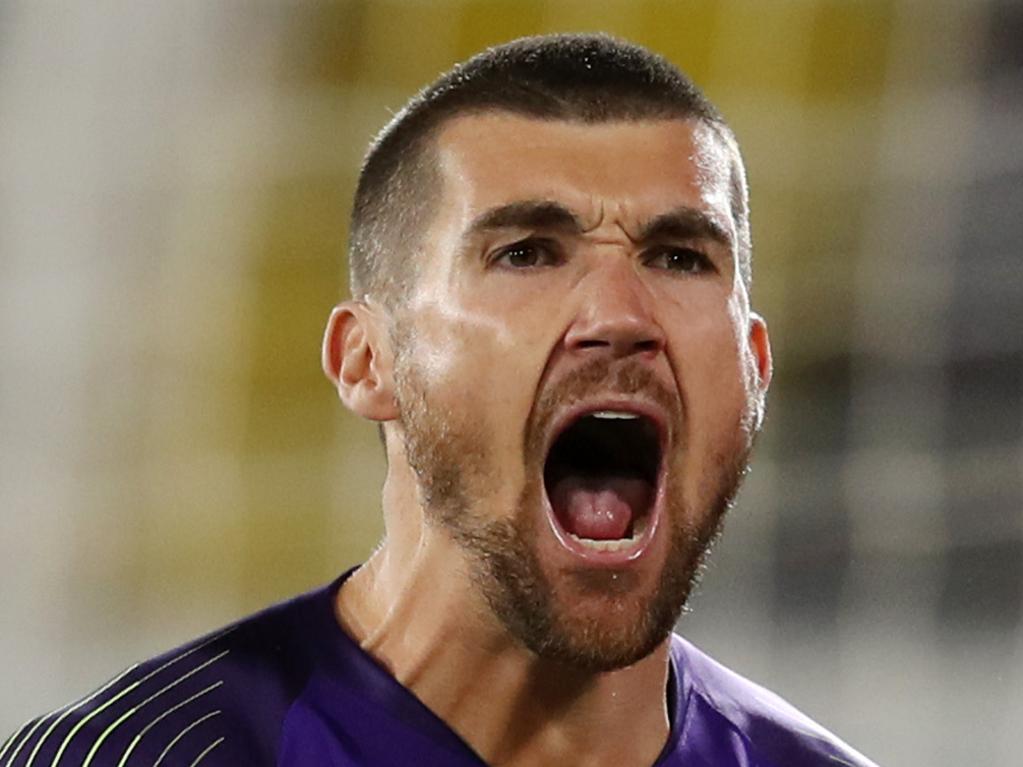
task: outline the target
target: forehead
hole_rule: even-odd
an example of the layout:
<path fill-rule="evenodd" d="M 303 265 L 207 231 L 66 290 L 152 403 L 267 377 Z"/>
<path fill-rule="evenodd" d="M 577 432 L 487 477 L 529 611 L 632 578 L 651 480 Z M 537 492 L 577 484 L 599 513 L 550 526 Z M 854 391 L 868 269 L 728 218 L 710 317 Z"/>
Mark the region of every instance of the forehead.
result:
<path fill-rule="evenodd" d="M 667 211 L 682 206 L 700 209 L 734 234 L 730 195 L 731 152 L 710 126 L 694 120 L 611 121 L 593 124 L 558 120 L 543 120 L 504 113 L 487 113 L 454 118 L 442 128 L 436 140 L 436 154 L 446 212 L 467 221 L 482 210 L 520 200 L 552 199 L 564 204 L 595 225 L 608 215 L 628 229 Z"/>

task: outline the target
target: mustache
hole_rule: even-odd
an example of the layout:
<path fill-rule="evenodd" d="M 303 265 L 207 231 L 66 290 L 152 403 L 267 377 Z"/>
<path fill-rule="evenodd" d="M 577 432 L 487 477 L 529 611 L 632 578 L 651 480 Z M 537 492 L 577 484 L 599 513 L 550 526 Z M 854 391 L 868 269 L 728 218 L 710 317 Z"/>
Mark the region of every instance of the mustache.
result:
<path fill-rule="evenodd" d="M 671 426 L 676 432 L 683 414 L 683 407 L 679 395 L 667 386 L 648 366 L 632 358 L 609 362 L 605 359 L 594 359 L 570 371 L 558 380 L 545 387 L 531 411 L 525 436 L 525 446 L 528 455 L 542 451 L 545 427 L 558 410 L 571 406 L 580 401 L 597 396 L 638 396 L 656 403 L 670 416 Z"/>

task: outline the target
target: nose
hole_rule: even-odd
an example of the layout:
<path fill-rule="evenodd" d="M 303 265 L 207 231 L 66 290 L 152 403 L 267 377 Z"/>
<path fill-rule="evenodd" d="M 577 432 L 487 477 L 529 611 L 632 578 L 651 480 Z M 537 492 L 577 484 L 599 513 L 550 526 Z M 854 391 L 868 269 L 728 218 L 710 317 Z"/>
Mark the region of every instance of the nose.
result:
<path fill-rule="evenodd" d="M 653 358 L 665 348 L 665 334 L 653 315 L 654 298 L 631 264 L 623 258 L 619 263 L 602 265 L 586 275 L 577 287 L 580 301 L 578 311 L 565 337 L 565 345 L 571 353 L 584 356 L 595 354 L 608 354 L 614 358 L 636 355 Z"/>

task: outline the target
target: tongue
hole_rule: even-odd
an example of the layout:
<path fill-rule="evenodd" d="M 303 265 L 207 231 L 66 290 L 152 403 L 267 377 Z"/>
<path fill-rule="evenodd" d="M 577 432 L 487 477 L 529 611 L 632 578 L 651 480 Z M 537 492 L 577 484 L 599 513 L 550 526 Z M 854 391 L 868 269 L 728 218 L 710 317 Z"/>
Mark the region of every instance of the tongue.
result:
<path fill-rule="evenodd" d="M 627 537 L 635 517 L 648 505 L 650 492 L 649 483 L 639 478 L 616 476 L 589 477 L 577 475 L 569 475 L 558 481 L 550 495 L 554 511 L 563 528 L 578 537 L 595 540 L 609 540 Z"/>

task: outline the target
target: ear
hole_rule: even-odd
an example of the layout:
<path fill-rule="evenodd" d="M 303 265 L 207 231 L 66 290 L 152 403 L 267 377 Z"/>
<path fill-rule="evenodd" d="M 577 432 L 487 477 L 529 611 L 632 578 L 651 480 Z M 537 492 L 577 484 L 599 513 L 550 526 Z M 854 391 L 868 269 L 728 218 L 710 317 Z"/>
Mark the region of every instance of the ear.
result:
<path fill-rule="evenodd" d="M 757 387 L 762 410 L 764 400 L 773 374 L 773 367 L 771 347 L 766 321 L 757 313 L 751 311 L 749 322 L 749 347 L 756 363 Z"/>
<path fill-rule="evenodd" d="M 323 341 L 322 364 L 324 372 L 337 389 L 340 398 L 346 407 L 358 416 L 377 421 L 394 420 L 399 415 L 394 396 L 393 375 L 393 356 L 383 317 L 364 303 L 357 301 L 346 301 L 333 308 L 328 321 Z"/>

